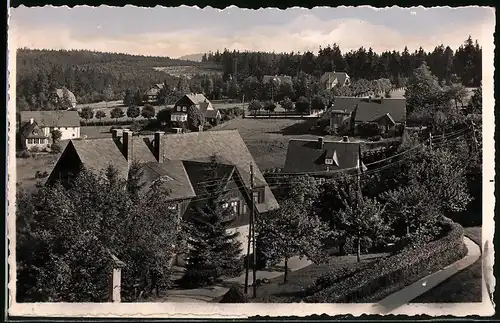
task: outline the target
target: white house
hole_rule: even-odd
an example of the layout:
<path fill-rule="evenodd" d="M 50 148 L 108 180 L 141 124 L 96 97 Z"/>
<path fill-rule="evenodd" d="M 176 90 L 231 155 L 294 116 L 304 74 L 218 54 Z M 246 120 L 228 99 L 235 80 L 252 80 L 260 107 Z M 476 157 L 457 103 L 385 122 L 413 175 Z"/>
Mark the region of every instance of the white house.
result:
<path fill-rule="evenodd" d="M 34 146 L 41 148 L 45 147 L 51 143 L 51 134 L 53 130 L 59 130 L 61 133 L 61 140 L 75 139 L 80 138 L 80 119 L 77 111 L 69 111 L 57 110 L 55 111 L 22 111 L 19 113 L 20 135 L 22 148 L 30 149 Z"/>
<path fill-rule="evenodd" d="M 350 85 L 350 78 L 347 73 L 343 72 L 337 72 L 333 71 L 335 72 L 327 72 L 322 75 L 320 79 L 320 84 L 322 85 L 323 89 L 330 90 L 336 86 L 346 86 Z"/>
<path fill-rule="evenodd" d="M 186 122 L 188 116 L 187 112 L 190 106 L 194 106 L 200 110 L 206 121 L 213 122 L 218 118 L 220 119 L 221 115 L 219 111 L 213 107 L 212 103 L 202 94 L 197 94 L 191 93 L 185 95 L 175 103 L 174 109 L 171 115 L 171 121 L 182 122 Z"/>

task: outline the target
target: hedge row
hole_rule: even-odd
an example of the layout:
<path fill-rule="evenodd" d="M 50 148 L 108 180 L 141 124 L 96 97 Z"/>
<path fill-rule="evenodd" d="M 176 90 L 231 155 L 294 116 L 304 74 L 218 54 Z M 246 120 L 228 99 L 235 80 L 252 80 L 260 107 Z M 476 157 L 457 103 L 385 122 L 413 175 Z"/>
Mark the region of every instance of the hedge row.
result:
<path fill-rule="evenodd" d="M 443 237 L 419 247 L 407 246 L 399 253 L 374 263 L 366 269 L 336 283 L 304 299 L 304 302 L 313 303 L 341 303 L 366 301 L 369 296 L 379 292 L 378 297 L 382 298 L 387 295 L 381 295 L 380 290 L 391 286 L 390 294 L 394 286 L 401 287 L 412 283 L 433 272 L 437 271 L 450 264 L 464 257 L 467 252 L 463 242 L 463 227 L 447 219 L 442 222 L 443 229 L 448 233 Z"/>

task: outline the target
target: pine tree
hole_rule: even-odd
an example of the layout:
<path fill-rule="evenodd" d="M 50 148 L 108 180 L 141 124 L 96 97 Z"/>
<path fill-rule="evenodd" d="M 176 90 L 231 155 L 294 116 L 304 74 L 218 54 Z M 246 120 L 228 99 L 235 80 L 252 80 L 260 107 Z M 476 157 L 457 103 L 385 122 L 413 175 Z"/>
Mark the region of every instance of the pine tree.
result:
<path fill-rule="evenodd" d="M 204 181 L 209 183 L 217 180 L 216 184 L 205 185 L 204 194 L 210 198 L 193 207 L 191 219 L 187 225 L 189 234 L 188 243 L 190 247 L 187 259 L 186 274 L 180 282 L 187 286 L 200 286 L 211 285 L 223 276 L 235 276 L 241 273 L 243 266 L 241 254 L 241 243 L 235 239 L 240 233 L 232 233 L 227 231 L 227 226 L 234 218 L 234 213 L 225 200 L 223 191 L 228 179 L 224 174 L 225 166 L 219 164 L 213 159 L 207 166 L 204 173 L 207 177 Z"/>

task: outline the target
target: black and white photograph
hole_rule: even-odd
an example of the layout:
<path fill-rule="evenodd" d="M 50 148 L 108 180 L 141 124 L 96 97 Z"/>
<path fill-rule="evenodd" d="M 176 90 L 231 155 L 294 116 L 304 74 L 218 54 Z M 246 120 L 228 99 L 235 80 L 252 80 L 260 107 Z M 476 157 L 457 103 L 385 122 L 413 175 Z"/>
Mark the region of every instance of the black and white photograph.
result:
<path fill-rule="evenodd" d="M 9 314 L 14 316 L 117 317 L 221 317 L 391 314 L 426 315 L 485 316 L 494 314 L 494 144 L 493 35 L 496 11 L 488 7 L 328 7 L 250 10 L 232 6 L 222 10 L 209 7 L 89 7 L 10 7 L 9 22 L 8 180 Z"/>

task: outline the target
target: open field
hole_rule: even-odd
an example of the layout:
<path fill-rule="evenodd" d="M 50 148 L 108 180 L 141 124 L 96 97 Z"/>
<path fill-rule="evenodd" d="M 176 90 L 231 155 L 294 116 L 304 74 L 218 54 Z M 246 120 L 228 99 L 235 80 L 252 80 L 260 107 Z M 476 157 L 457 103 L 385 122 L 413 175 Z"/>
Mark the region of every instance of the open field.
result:
<path fill-rule="evenodd" d="M 316 118 L 306 119 L 268 119 L 236 118 L 212 128 L 212 130 L 238 130 L 253 156 L 258 166 L 261 170 L 273 168 L 280 168 L 284 166 L 288 145 L 288 141 L 293 138 L 310 138 L 314 139 L 318 137 L 308 133 L 309 128 L 317 122 Z M 339 137 L 331 136 L 324 136 L 326 140 L 339 140 Z"/>
<path fill-rule="evenodd" d="M 412 301 L 412 303 L 453 303 L 482 302 L 482 260 L 480 257 L 474 264 L 458 273 L 421 296 Z M 464 228 L 464 234 L 480 246 L 482 246 L 481 227 L 472 227 L 468 228 Z"/>
<path fill-rule="evenodd" d="M 16 158 L 16 183 L 22 187 L 28 189 L 34 188 L 36 184 L 40 179 L 35 178 L 35 173 L 38 171 L 42 173 L 46 171 L 49 175 L 60 155 L 61 154 L 53 154 L 46 153 L 42 154 L 39 154 L 34 157 L 24 158 Z M 61 141 L 60 144 L 61 148 L 61 152 L 64 150 L 68 142 L 69 141 Z M 41 180 L 44 182 L 45 178 Z"/>

